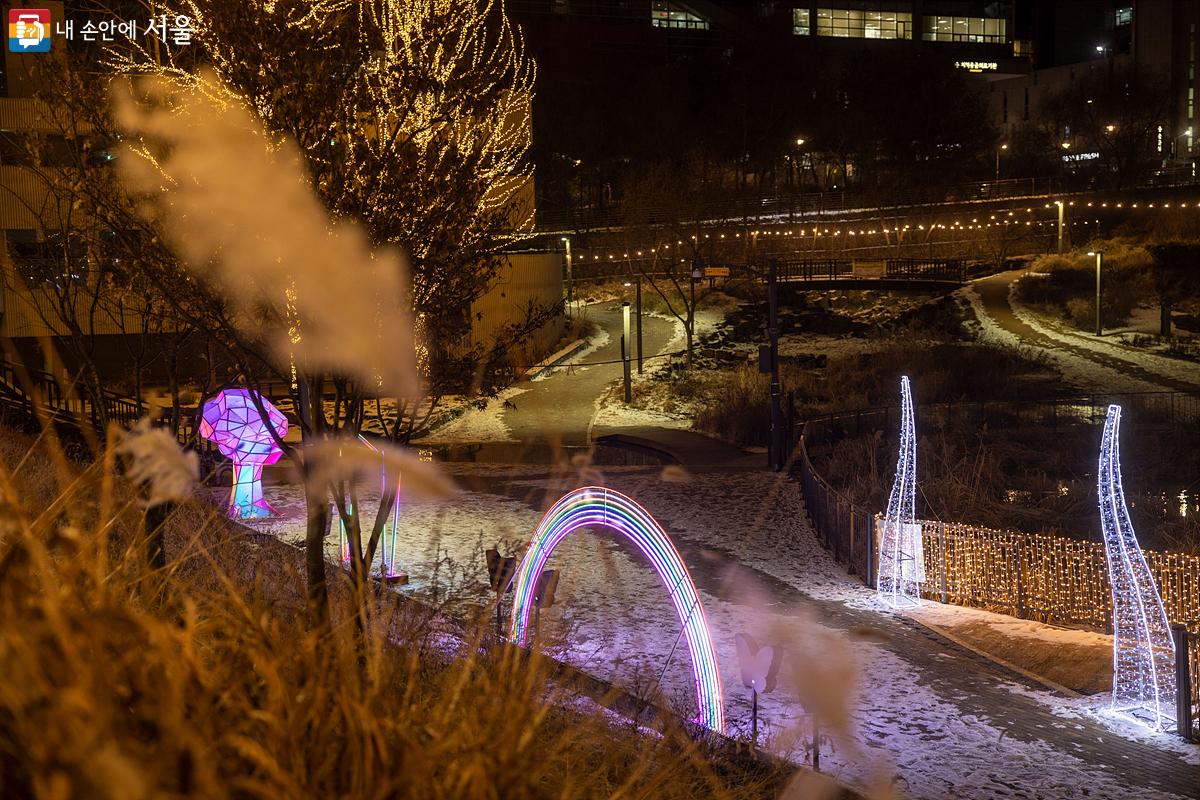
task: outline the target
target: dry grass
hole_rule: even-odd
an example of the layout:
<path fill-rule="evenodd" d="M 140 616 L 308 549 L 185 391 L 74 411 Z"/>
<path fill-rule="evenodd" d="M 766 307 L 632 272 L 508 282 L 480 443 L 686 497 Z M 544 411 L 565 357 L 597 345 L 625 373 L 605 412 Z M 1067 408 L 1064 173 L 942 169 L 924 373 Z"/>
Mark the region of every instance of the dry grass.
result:
<path fill-rule="evenodd" d="M 926 423 L 918 442 L 918 513 L 925 518 L 968 523 L 994 528 L 1094 539 L 1098 534 L 1093 464 L 1098 432 L 1094 426 L 1047 428 L 1035 426 L 991 430 L 959 422 L 943 427 L 940 422 Z M 1200 552 L 1200 521 L 1193 515 L 1182 517 L 1172 511 L 1173 493 L 1157 487 L 1172 486 L 1179 470 L 1189 475 L 1189 465 L 1195 461 L 1195 438 L 1182 431 L 1140 432 L 1136 449 L 1126 446 L 1124 465 L 1132 521 L 1142 547 L 1183 552 Z M 810 449 L 818 473 L 865 507 L 884 510 L 892 486 L 896 463 L 896 442 L 879 435 L 851 437 Z"/>
<path fill-rule="evenodd" d="M 482 634 L 447 635 L 436 614 L 418 607 L 373 601 L 367 634 L 360 636 L 349 619 L 345 588 L 334 582 L 332 621 L 327 629 L 309 629 L 303 607 L 303 585 L 291 559 L 272 542 L 249 543 L 237 527 L 199 504 L 181 506 L 168 523 L 169 565 L 158 573 L 145 566 L 142 514 L 110 464 L 66 464 L 49 449 L 7 432 L 0 439 L 0 484 L 4 506 L 0 532 L 0 779 L 4 796 L 60 798 L 236 797 L 479 798 L 556 797 L 746 798 L 772 796 L 780 789 L 783 773 L 730 760 L 668 719 L 641 730 L 599 711 L 564 679 L 551 680 L 548 662 L 512 647 L 482 647 Z"/>
<path fill-rule="evenodd" d="M 895 405 L 898 401 L 900 375 L 912 377 L 916 403 L 1012 399 L 1024 393 L 1054 392 L 1047 384 L 1052 375 L 1043 362 L 1029 354 L 996 347 L 897 338 L 893 345 L 877 351 L 829 358 L 825 367 L 817 368 L 781 361 L 781 381 L 783 394 L 794 393 L 798 420 L 836 411 Z M 695 418 L 695 428 L 740 445 L 765 445 L 768 437 L 769 375 L 760 373 L 753 363 L 705 380 L 704 394 L 707 399 Z"/>

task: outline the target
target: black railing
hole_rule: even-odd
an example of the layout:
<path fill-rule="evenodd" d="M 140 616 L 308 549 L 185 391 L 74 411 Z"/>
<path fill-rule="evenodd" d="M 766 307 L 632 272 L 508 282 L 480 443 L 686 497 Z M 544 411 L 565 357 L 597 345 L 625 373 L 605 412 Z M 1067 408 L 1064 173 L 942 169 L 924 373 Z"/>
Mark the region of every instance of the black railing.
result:
<path fill-rule="evenodd" d="M 778 280 L 783 281 L 824 279 L 832 279 L 853 274 L 853 263 L 848 260 L 827 259 L 823 260 L 801 260 L 789 259 L 778 261 Z"/>
<path fill-rule="evenodd" d="M 813 527 L 825 548 L 830 551 L 837 562 L 846 566 L 850 574 L 860 576 L 866 586 L 874 586 L 874 568 L 875 514 L 873 510 L 858 504 L 845 495 L 834 490 L 815 470 L 808 455 L 806 442 L 809 423 L 803 425 L 791 473 L 800 480 L 806 509 Z"/>
<path fill-rule="evenodd" d="M 921 280 L 931 280 L 963 282 L 966 276 L 965 264 L 963 260 L 957 259 L 925 260 L 924 259 L 904 259 L 886 259 L 885 277 L 896 279 Z"/>
<path fill-rule="evenodd" d="M 1025 178 L 946 185 L 912 185 L 903 187 L 875 189 L 861 188 L 854 191 L 800 192 L 766 196 L 737 196 L 733 193 L 691 209 L 687 215 L 689 223 L 781 223 L 809 219 L 820 219 L 830 214 L 902 209 L 951 203 L 972 203 L 1010 199 L 1049 196 L 1062 189 L 1055 178 Z M 602 205 L 583 205 L 568 209 L 538 206 L 537 227 L 539 232 L 562 232 L 617 228 L 629 223 L 629 213 L 619 202 Z M 679 221 L 680 210 L 677 205 L 665 204 L 661 206 L 639 206 L 637 224 L 665 224 Z"/>

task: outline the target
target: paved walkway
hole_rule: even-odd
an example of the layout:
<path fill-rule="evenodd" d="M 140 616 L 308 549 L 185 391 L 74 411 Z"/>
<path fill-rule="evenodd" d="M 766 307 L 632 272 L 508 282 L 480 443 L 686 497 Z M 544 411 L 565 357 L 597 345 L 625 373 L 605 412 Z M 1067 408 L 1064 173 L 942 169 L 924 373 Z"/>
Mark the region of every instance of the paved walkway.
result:
<path fill-rule="evenodd" d="M 596 425 L 597 401 L 609 388 L 622 380 L 620 341 L 623 325 L 622 314 L 613 302 L 588 306 L 585 313 L 607 333 L 609 338 L 605 344 L 582 359 L 582 365 L 557 369 L 544 379 L 532 383 L 529 389 L 513 398 L 514 407 L 502 414 L 501 419 L 517 440 L 531 451 L 589 446 L 600 436 L 616 434 L 652 441 L 688 465 L 758 466 L 765 462 L 765 456 L 754 455 L 728 444 L 692 431 L 641 424 L 625 426 Z M 658 317 L 643 316 L 643 345 L 646 356 L 645 370 L 657 369 L 662 363 L 662 358 L 651 358 L 666 347 L 675 334 L 675 323 Z"/>
<path fill-rule="evenodd" d="M 761 496 L 739 492 L 736 479 L 728 492 L 718 491 L 724 480 L 719 471 L 709 471 L 695 483 L 666 487 L 649 470 L 641 478 L 629 473 L 609 475 L 609 485 L 638 497 L 653 492 L 654 514 L 671 535 L 701 592 L 731 606 L 740 617 L 768 625 L 807 617 L 844 633 L 849 640 L 876 642 L 905 665 L 893 675 L 866 675 L 855 720 L 858 743 L 898 766 L 903 796 L 923 798 L 1022 798 L 1033 800 L 1065 798 L 1164 797 L 1200 798 L 1200 770 L 1170 750 L 1130 739 L 1088 717 L 1059 715 L 1035 697 L 1046 689 L 1016 672 L 1011 672 L 904 617 L 871 608 L 870 592 L 845 575 L 845 595 L 865 602 L 823 599 L 800 589 L 809 576 L 839 574 L 804 519 L 793 519 L 787 536 L 807 538 L 782 548 L 775 521 L 720 531 L 730 518 L 761 519 Z M 558 498 L 532 487 L 527 474 L 513 482 L 495 474 L 487 479 L 488 491 L 513 497 L 539 510 Z M 772 558 L 780 563 L 802 560 L 793 579 L 785 580 L 749 564 L 770 565 Z M 861 779 L 862 764 L 836 767 L 836 757 L 830 767 L 845 780 Z M 696 535 L 715 527 L 728 546 L 715 545 L 712 534 Z M 789 657 L 820 659 L 819 654 L 789 653 Z M 783 491 L 800 493 L 792 482 Z M 1030 693 L 1013 692 L 1014 683 Z"/>
<path fill-rule="evenodd" d="M 1023 343 L 1035 348 L 1049 351 L 1050 355 L 1080 359 L 1113 369 L 1140 380 L 1174 390 L 1192 392 L 1200 391 L 1200 367 L 1192 365 L 1197 377 L 1193 380 L 1167 376 L 1158 371 L 1151 371 L 1131 359 L 1123 358 L 1109 350 L 1100 351 L 1082 345 L 1074 345 L 1046 336 L 1018 318 L 1013 311 L 1009 301 L 1010 286 L 1022 274 L 1021 270 L 1000 273 L 972 284 L 979 293 L 985 312 L 1004 330 L 1018 337 Z M 1184 375 L 1189 369 L 1189 364 L 1180 361 L 1179 372 Z"/>

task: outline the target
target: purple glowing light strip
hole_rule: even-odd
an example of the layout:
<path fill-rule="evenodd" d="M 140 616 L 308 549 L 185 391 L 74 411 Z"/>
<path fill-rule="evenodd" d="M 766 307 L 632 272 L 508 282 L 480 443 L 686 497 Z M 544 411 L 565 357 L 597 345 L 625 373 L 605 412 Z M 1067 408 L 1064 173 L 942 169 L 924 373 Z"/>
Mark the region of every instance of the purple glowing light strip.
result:
<path fill-rule="evenodd" d="M 520 646 L 526 646 L 537 580 L 555 548 L 573 532 L 582 528 L 605 527 L 622 535 L 635 545 L 651 564 L 667 591 L 682 625 L 692 661 L 700 723 L 717 732 L 724 732 L 723 691 L 712 637 L 700 598 L 688 571 L 666 533 L 653 517 L 627 496 L 604 487 L 582 487 L 564 496 L 543 517 L 515 574 L 515 594 L 509 637 Z"/>

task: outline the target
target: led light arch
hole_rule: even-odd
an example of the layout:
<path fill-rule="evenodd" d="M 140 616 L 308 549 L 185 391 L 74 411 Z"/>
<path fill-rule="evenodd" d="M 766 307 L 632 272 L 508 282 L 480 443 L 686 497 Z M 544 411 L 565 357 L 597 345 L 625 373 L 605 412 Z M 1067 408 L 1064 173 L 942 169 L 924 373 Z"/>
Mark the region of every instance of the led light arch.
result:
<path fill-rule="evenodd" d="M 895 608 L 920 605 L 920 585 L 925 579 L 921 529 L 916 520 L 915 506 L 916 486 L 916 441 L 914 415 L 910 383 L 908 376 L 902 376 L 901 384 L 900 446 L 896 473 L 879 542 L 877 589 L 883 602 Z"/>
<path fill-rule="evenodd" d="M 646 557 L 664 585 L 680 620 L 692 661 L 698 709 L 698 722 L 717 732 L 724 732 L 723 690 L 712 636 L 699 595 L 687 569 L 667 534 L 651 515 L 630 498 L 612 489 L 590 486 L 574 490 L 559 500 L 543 517 L 514 576 L 515 594 L 510 625 L 510 639 L 523 647 L 527 644 L 537 579 L 557 546 L 578 529 L 602 527 L 612 530 L 626 538 Z"/>
<path fill-rule="evenodd" d="M 1101 445 L 1098 482 L 1098 501 L 1112 596 L 1114 645 L 1113 711 L 1129 713 L 1159 730 L 1173 723 L 1176 699 L 1174 664 L 1174 645 L 1164 607 L 1131 523 L 1123 494 L 1119 447 L 1120 405 L 1109 405 Z"/>

